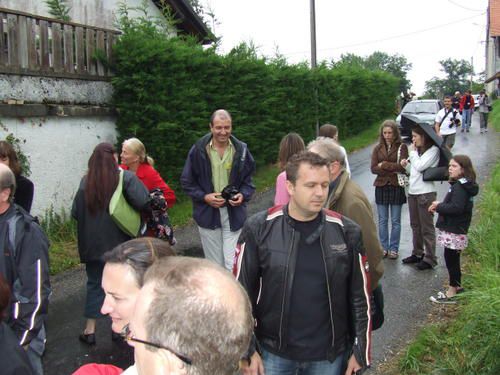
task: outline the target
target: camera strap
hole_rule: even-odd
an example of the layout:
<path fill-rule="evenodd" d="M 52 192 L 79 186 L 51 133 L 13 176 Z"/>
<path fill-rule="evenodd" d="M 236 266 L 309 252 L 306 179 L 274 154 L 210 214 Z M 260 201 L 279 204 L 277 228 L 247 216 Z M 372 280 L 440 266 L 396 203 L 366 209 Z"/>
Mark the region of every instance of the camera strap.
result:
<path fill-rule="evenodd" d="M 441 121 L 439 125 L 441 128 L 441 126 L 450 113 L 453 112 L 453 108 L 451 109 L 447 113 L 445 108 L 445 115 Z M 454 118 L 456 115 L 455 113 L 455 115 Z"/>

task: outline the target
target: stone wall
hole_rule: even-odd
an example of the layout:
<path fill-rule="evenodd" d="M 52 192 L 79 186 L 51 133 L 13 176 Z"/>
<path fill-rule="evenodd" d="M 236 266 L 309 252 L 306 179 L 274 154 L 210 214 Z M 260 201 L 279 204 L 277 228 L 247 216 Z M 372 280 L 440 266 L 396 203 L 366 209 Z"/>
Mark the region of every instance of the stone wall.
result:
<path fill-rule="evenodd" d="M 12 75 L 0 74 L 0 101 L 11 99 L 18 99 L 33 103 L 49 103 L 72 104 L 105 105 L 111 102 L 113 90 L 111 83 L 104 81 L 97 81 L 40 77 Z"/>

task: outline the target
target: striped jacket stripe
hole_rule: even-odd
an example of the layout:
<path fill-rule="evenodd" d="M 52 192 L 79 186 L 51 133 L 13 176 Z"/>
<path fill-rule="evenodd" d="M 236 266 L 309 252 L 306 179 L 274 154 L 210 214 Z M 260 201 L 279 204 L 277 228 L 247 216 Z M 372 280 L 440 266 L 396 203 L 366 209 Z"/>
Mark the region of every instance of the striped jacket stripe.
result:
<path fill-rule="evenodd" d="M 368 276 L 365 269 L 364 265 L 365 261 L 360 253 L 358 256 L 360 270 L 363 277 L 363 291 L 366 299 L 367 305 L 367 315 L 368 321 L 366 333 L 366 347 L 365 358 L 367 366 L 370 366 L 371 358 L 370 359 L 371 343 L 371 328 L 372 324 L 371 317 L 371 309 L 370 298 L 369 283 Z"/>
<path fill-rule="evenodd" d="M 41 261 L 39 258 L 36 263 L 36 296 L 37 300 L 35 309 L 34 309 L 30 318 L 30 325 L 28 329 L 23 334 L 20 344 L 21 346 L 25 344 L 26 339 L 29 332 L 34 328 L 36 316 L 40 309 L 41 305 L 41 290 L 42 286 L 41 277 Z"/>
<path fill-rule="evenodd" d="M 233 269 L 233 275 L 235 276 L 236 280 L 238 280 L 240 275 L 241 267 L 242 262 L 245 249 L 245 243 L 240 243 L 242 244 L 237 244 L 235 253 Z"/>

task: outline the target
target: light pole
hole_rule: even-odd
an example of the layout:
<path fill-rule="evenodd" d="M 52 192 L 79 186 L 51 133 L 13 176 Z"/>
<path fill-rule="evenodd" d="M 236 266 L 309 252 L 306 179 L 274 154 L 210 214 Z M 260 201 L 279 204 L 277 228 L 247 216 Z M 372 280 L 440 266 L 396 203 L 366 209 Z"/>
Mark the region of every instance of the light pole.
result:
<path fill-rule="evenodd" d="M 315 10 L 315 0 L 310 0 L 310 23 L 311 45 L 311 68 L 314 69 L 317 67 L 316 54 L 316 31 Z"/>
<path fill-rule="evenodd" d="M 310 26 L 311 32 L 310 30 L 311 38 L 311 70 L 315 70 L 317 66 L 316 53 L 316 31 L 315 8 L 315 0 L 310 0 Z M 316 85 L 314 88 L 315 103 L 316 127 L 316 136 L 320 135 L 319 134 L 319 119 L 318 112 L 319 114 L 318 92 L 318 88 Z"/>
<path fill-rule="evenodd" d="M 473 61 L 473 56 L 471 56 L 471 68 L 470 85 L 470 89 L 472 93 L 473 77 L 474 72 Z"/>

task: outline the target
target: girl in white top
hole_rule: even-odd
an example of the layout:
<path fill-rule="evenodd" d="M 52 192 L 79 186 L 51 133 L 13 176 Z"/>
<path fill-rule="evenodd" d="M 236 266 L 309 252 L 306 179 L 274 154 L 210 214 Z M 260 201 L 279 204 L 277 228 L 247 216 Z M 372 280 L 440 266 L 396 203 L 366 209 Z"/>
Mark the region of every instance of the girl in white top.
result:
<path fill-rule="evenodd" d="M 401 160 L 401 164 L 409 173 L 408 205 L 410 216 L 410 224 L 412 229 L 413 239 L 413 248 L 411 256 L 404 258 L 403 263 L 407 264 L 416 263 L 417 269 L 422 270 L 433 268 L 437 263 L 437 259 L 435 254 L 436 246 L 435 228 L 433 218 L 433 214 L 428 211 L 428 207 L 436 200 L 436 188 L 434 182 L 423 181 L 423 172 L 428 168 L 437 166 L 439 161 L 439 148 L 433 145 L 432 141 L 422 128 L 418 127 L 412 130 L 412 138 L 414 150 L 410 151 L 409 158 Z"/>

